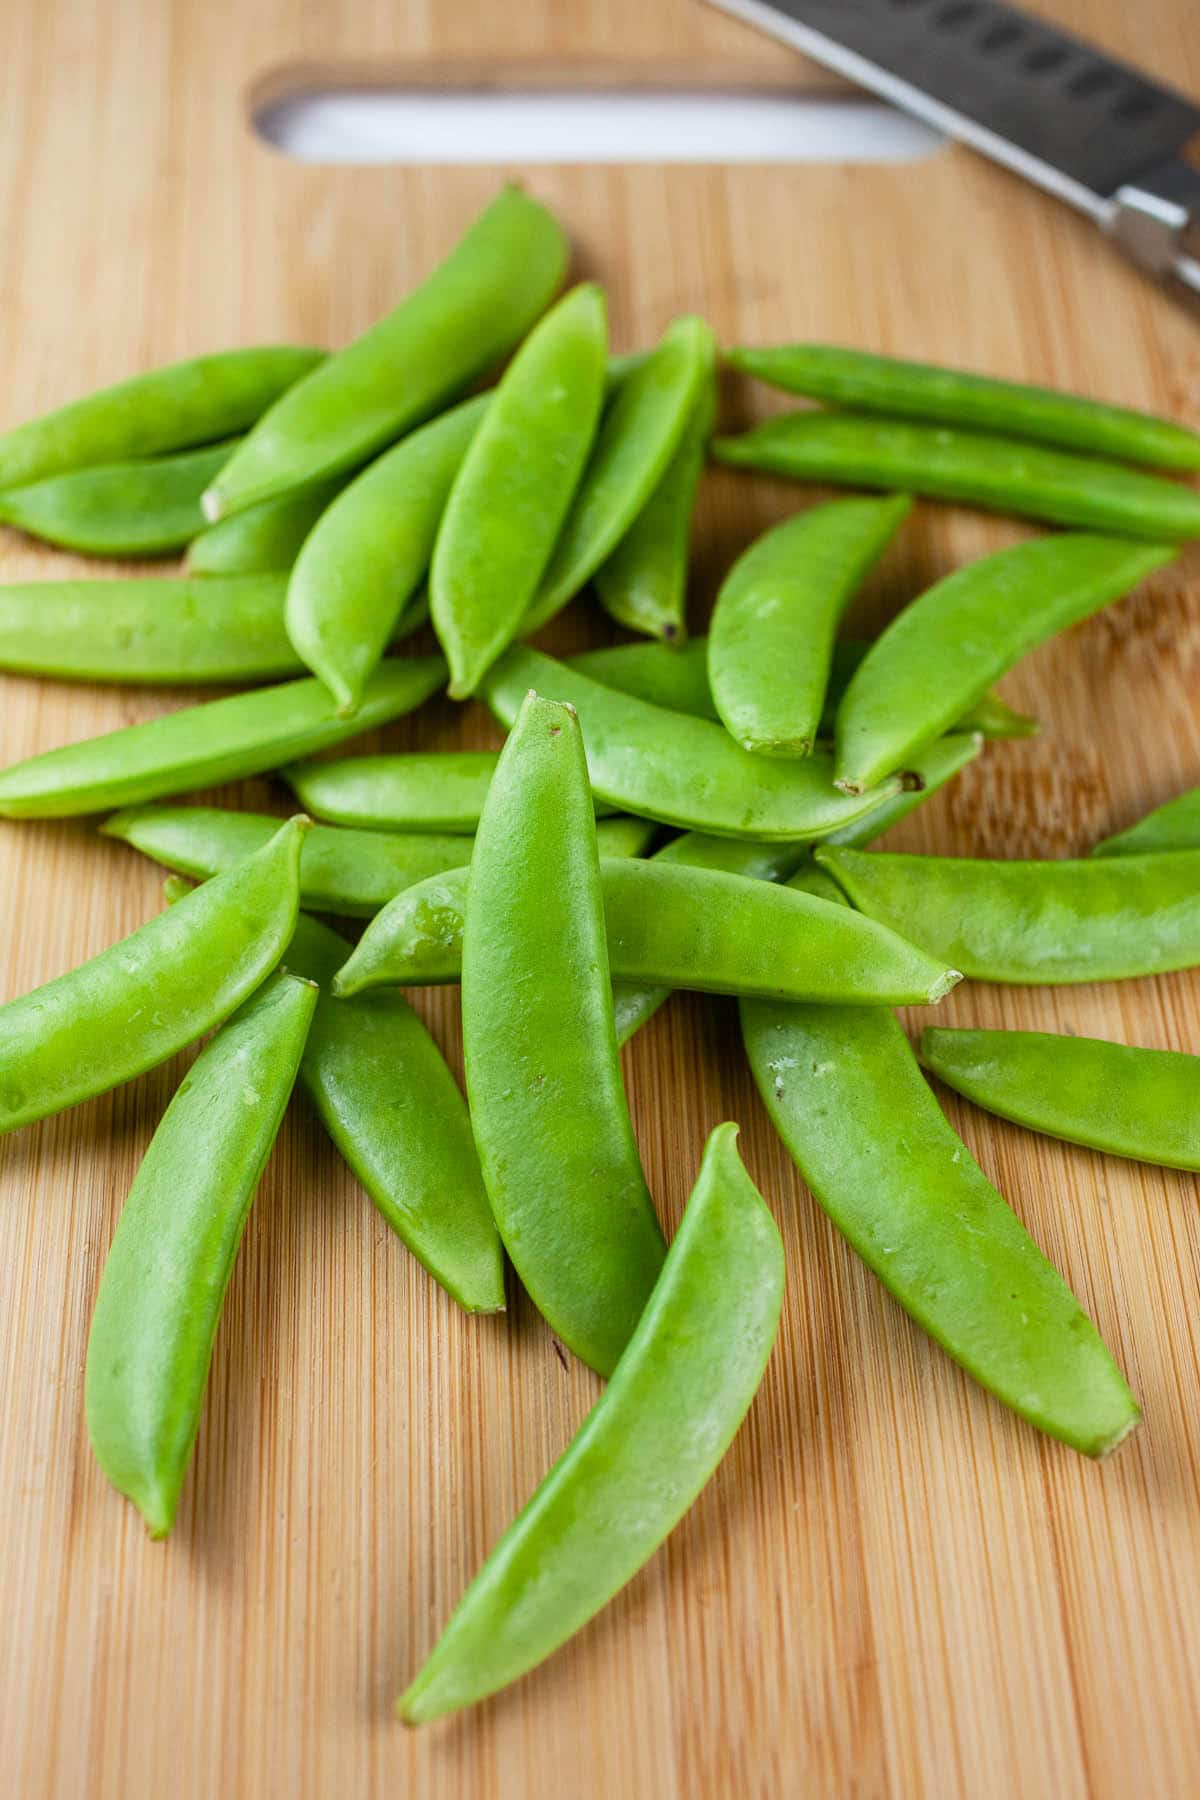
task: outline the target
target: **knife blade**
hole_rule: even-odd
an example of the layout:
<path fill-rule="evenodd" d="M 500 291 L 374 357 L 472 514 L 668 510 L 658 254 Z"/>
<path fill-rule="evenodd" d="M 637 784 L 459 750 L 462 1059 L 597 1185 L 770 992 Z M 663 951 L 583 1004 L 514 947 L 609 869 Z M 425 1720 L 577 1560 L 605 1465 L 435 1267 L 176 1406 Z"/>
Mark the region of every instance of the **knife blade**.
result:
<path fill-rule="evenodd" d="M 1131 259 L 1157 277 L 1180 282 L 1191 294 L 1200 295 L 1200 104 L 1042 19 L 997 0 L 708 0 L 1003 164 L 1091 217 Z"/>

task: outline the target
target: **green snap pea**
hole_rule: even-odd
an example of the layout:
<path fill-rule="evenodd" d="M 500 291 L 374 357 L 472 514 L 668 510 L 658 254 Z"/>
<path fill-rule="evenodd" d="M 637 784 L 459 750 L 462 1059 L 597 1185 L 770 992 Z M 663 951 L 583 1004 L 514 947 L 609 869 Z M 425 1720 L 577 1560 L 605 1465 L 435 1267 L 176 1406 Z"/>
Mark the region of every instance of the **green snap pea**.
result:
<path fill-rule="evenodd" d="M 1049 636 L 1087 617 L 1129 591 L 1141 578 L 1173 559 L 1172 550 L 1092 535 L 1064 533 L 1026 541 L 955 570 L 901 611 L 868 650 L 843 694 L 836 718 L 836 777 L 839 788 L 858 793 L 903 766 L 905 758 L 949 728 L 986 690 L 993 681 Z"/>
<path fill-rule="evenodd" d="M 873 564 L 879 559 L 910 509 L 908 497 L 898 496 L 882 501 L 837 501 L 796 516 L 764 534 L 738 559 L 720 588 L 712 615 L 708 643 L 708 675 L 714 702 L 726 729 L 745 750 L 759 754 L 790 757 L 811 755 L 819 731 L 828 689 L 837 623 Z"/>
<path fill-rule="evenodd" d="M 898 490 L 1024 517 L 1153 540 L 1180 540 L 1200 536 L 1200 494 L 1182 484 L 1103 461 L 1008 438 L 933 424 L 815 411 L 773 417 L 740 436 L 714 439 L 712 454 L 720 462 L 823 483 Z"/>
<path fill-rule="evenodd" d="M 1036 439 L 1098 455 L 1184 471 L 1200 469 L 1200 435 L 1167 419 L 1050 389 L 831 345 L 801 343 L 771 347 L 734 349 L 726 355 L 730 365 L 785 390 L 861 411 L 930 420 Z"/>
<path fill-rule="evenodd" d="M 626 695 L 536 651 L 517 646 L 488 671 L 481 693 L 502 724 L 512 726 L 525 693 L 531 688 L 576 707 L 583 729 L 592 789 L 603 799 L 627 812 L 715 835 L 769 839 L 821 838 L 861 814 L 900 786 L 896 783 L 857 797 L 833 789 L 831 759 L 820 755 L 789 761 L 752 756 L 737 745 L 721 727 Z"/>
<path fill-rule="evenodd" d="M 338 716 L 324 684 L 310 678 L 212 701 L 34 756 L 0 770 L 0 817 L 66 817 L 133 805 L 275 769 L 294 757 L 335 745 L 418 707 L 445 679 L 445 665 L 439 657 L 386 661 L 370 680 L 361 708 L 351 721 Z"/>
<path fill-rule="evenodd" d="M 434 547 L 430 584 L 432 620 L 451 670 L 450 695 L 462 699 L 473 693 L 484 672 L 514 638 L 548 564 L 580 480 L 597 427 L 605 388 L 607 330 L 605 298 L 598 285 L 588 283 L 572 290 L 539 322 L 506 369 L 452 486 Z"/>
<path fill-rule="evenodd" d="M 280 771 L 303 805 L 317 817 L 337 824 L 375 829 L 399 829 L 474 834 L 500 753 L 489 751 L 399 753 L 297 764 Z M 597 812 L 613 810 L 598 802 Z"/>
<path fill-rule="evenodd" d="M 1006 983 L 1048 985 L 1116 980 L 1200 965 L 1200 850 L 1069 861 L 995 861 L 878 853 L 821 847 L 814 853 L 856 907 L 952 963 L 970 978 Z"/>
<path fill-rule="evenodd" d="M 464 403 L 407 436 L 358 475 L 327 508 L 299 551 L 288 587 L 287 626 L 292 641 L 304 662 L 325 682 L 342 712 L 352 712 L 359 702 L 367 680 L 428 569 L 439 524 L 456 475 L 491 401 L 483 394 Z"/>
<path fill-rule="evenodd" d="M 1089 1456 L 1107 1455 L 1136 1427 L 1139 1410 L 1107 1348 L 1067 1287 L 949 1125 L 925 1082 L 898 1021 L 884 1009 L 786 1005 L 748 1000 L 741 1007 L 743 1037 L 752 1073 L 774 1126 L 820 1206 L 901 1306 L 975 1379 L 1032 1424 Z M 796 883 L 828 896 L 829 884 L 802 872 Z"/>
<path fill-rule="evenodd" d="M 1200 786 L 1180 795 L 1156 809 L 1120 833 L 1103 840 L 1093 848 L 1092 855 L 1101 857 L 1133 855 L 1175 850 L 1200 849 Z"/>
<path fill-rule="evenodd" d="M 103 557 L 149 557 L 170 555 L 183 549 L 204 525 L 199 499 L 206 485 L 230 454 L 226 443 L 157 458 L 94 466 L 55 476 L 0 494 L 0 522 L 61 548 Z"/>
<path fill-rule="evenodd" d="M 549 565 L 523 624 L 527 633 L 535 631 L 575 596 L 621 541 L 662 480 L 712 375 L 715 352 L 712 332 L 703 320 L 688 315 L 671 323 L 654 353 L 620 384 L 602 420 L 593 449 Z"/>
<path fill-rule="evenodd" d="M 593 812 L 579 725 L 569 708 L 531 694 L 509 737 L 483 810 L 472 856 L 462 933 L 463 1047 L 471 1121 L 492 1211 L 509 1257 L 535 1305 L 565 1344 L 599 1373 L 610 1374 L 648 1302 L 665 1250 L 637 1152 L 618 1063 Z"/>
<path fill-rule="evenodd" d="M 565 271 L 569 247 L 561 228 L 546 209 L 515 187 L 506 187 L 473 223 L 444 261 L 393 311 L 316 370 L 267 411 L 205 495 L 206 516 L 214 520 L 298 486 L 346 470 L 439 409 L 521 340 L 548 304 Z"/>
<path fill-rule="evenodd" d="M 316 826 L 306 833 L 300 859 L 300 896 L 302 906 L 349 916 L 370 917 L 399 892 L 430 876 L 461 865 L 464 843 L 460 837 L 386 833 Z M 279 827 L 279 820 L 266 815 L 208 807 L 145 806 L 117 812 L 99 827 L 104 834 L 126 842 L 166 866 L 201 879 L 226 871 L 264 845 Z"/>
<path fill-rule="evenodd" d="M 186 561 L 188 572 L 196 576 L 229 575 L 284 572 L 291 569 L 308 534 L 346 484 L 340 476 L 291 491 L 272 500 L 263 501 L 201 530 L 189 544 Z"/>
<path fill-rule="evenodd" d="M 0 1131 L 11 1130 L 101 1094 L 161 1063 L 228 1016 L 275 968 L 293 932 L 297 912 L 300 847 L 304 821 L 296 819 L 282 826 L 260 852 L 89 961 L 0 1008 Z"/>
<path fill-rule="evenodd" d="M 1128 1046 L 1113 1042 L 1031 1031 L 926 1029 L 920 1041 L 920 1061 L 944 1083 L 988 1111 L 1047 1135 L 1153 1165 L 1200 1171 L 1200 1057 L 1179 1052 Z"/>
<path fill-rule="evenodd" d="M 606 1390 L 567 1449 L 496 1546 L 465 1594 L 429 1658 L 396 1707 L 402 1720 L 417 1725 L 478 1701 L 535 1667 L 585 1624 L 643 1565 L 693 1503 L 724 1456 L 759 1386 L 777 1334 L 784 1282 L 783 1250 L 774 1222 L 737 1156 L 735 1124 L 723 1124 L 710 1135 L 695 1187 L 653 1293 Z"/>
<path fill-rule="evenodd" d="M 617 623 L 671 645 L 683 645 L 687 635 L 686 610 L 689 551 L 694 507 L 716 414 L 715 380 L 708 380 L 663 476 L 640 512 L 614 550 L 595 571 L 594 583 L 603 608 Z"/>
<path fill-rule="evenodd" d="M 0 491 L 18 487 L 78 468 L 152 456 L 231 437 L 253 423 L 285 390 L 312 371 L 326 357 L 322 350 L 290 346 L 259 346 L 206 355 L 161 367 L 96 392 L 25 423 L 0 436 Z"/>
<path fill-rule="evenodd" d="M 199 1056 L 165 1112 L 131 1187 L 104 1267 L 89 1337 L 85 1382 L 87 1430 L 98 1462 L 111 1483 L 138 1506 L 154 1539 L 169 1535 L 193 1448 L 221 1309 L 250 1208 L 292 1091 L 317 997 L 314 984 L 280 970 L 252 995 Z"/>

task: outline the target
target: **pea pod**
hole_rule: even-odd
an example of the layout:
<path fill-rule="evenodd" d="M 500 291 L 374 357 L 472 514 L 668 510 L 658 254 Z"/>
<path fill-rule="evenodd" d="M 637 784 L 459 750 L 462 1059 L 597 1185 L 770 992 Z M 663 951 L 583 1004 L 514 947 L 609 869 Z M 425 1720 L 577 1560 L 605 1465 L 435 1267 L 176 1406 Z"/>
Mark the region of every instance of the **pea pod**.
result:
<path fill-rule="evenodd" d="M 717 712 L 733 738 L 747 751 L 774 756 L 810 756 L 820 728 L 832 666 L 835 632 L 844 610 L 910 510 L 911 501 L 901 495 L 884 501 L 838 501 L 796 516 L 763 535 L 738 559 L 721 586 L 713 611 L 708 642 L 708 677 Z"/>
<path fill-rule="evenodd" d="M 252 424 L 284 391 L 318 366 L 326 357 L 322 350 L 290 346 L 260 346 L 216 353 L 166 365 L 105 388 L 0 434 L 0 491 L 15 488 L 74 469 L 151 456 L 228 438 Z"/>
<path fill-rule="evenodd" d="M 407 436 L 358 475 L 325 510 L 300 549 L 288 587 L 286 627 L 300 657 L 327 686 L 342 712 L 351 712 L 359 704 L 365 684 L 426 573 L 450 487 L 490 402 L 485 394 L 468 401 Z"/>
<path fill-rule="evenodd" d="M 230 453 L 229 443 L 152 459 L 95 466 L 58 475 L 0 494 L 0 522 L 61 548 L 104 557 L 156 557 L 181 551 L 204 525 L 199 496 Z"/>
<path fill-rule="evenodd" d="M 351 721 L 338 717 L 324 685 L 314 679 L 296 681 L 202 704 L 26 759 L 0 771 L 0 817 L 65 817 L 132 805 L 274 769 L 294 757 L 335 745 L 414 709 L 443 683 L 446 668 L 439 657 L 387 661 L 371 679 L 360 710 Z"/>
<path fill-rule="evenodd" d="M 933 955 L 946 958 L 970 978 L 1006 983 L 1048 985 L 1114 980 L 1200 965 L 1200 851 L 1069 861 L 997 861 L 858 852 L 852 849 L 821 847 L 814 854 L 860 911 L 890 926 Z"/>
<path fill-rule="evenodd" d="M 752 1072 L 773 1124 L 820 1206 L 899 1303 L 975 1379 L 1032 1424 L 1089 1456 L 1106 1456 L 1137 1426 L 1139 1409 L 1105 1345 L 1072 1294 L 949 1126 L 923 1079 L 898 1021 L 884 1009 L 744 1002 L 741 1011 L 743 1037 Z M 829 896 L 829 884 L 801 873 L 795 884 Z"/>
<path fill-rule="evenodd" d="M 342 476 L 290 491 L 206 527 L 195 536 L 188 547 L 186 564 L 189 574 L 201 576 L 286 572 L 291 569 L 307 536 L 346 483 Z"/>
<path fill-rule="evenodd" d="M 282 826 L 260 852 L 89 961 L 0 1008 L 0 1131 L 11 1130 L 101 1094 L 161 1063 L 224 1019 L 262 982 L 279 961 L 293 931 L 297 914 L 300 846 L 304 820 L 294 820 Z"/>
<path fill-rule="evenodd" d="M 1098 402 L 1055 390 L 826 344 L 801 343 L 758 348 L 737 348 L 727 353 L 728 363 L 777 387 L 853 409 L 996 431 L 1124 460 L 1186 471 L 1200 469 L 1200 435 L 1171 421 L 1139 411 Z"/>
<path fill-rule="evenodd" d="M 592 452 L 552 557 L 523 625 L 526 633 L 534 632 L 575 596 L 615 548 L 649 500 L 667 470 L 711 375 L 715 351 L 711 330 L 702 319 L 689 316 L 673 321 L 653 354 L 621 382 L 602 421 Z"/>
<path fill-rule="evenodd" d="M 509 1256 L 535 1305 L 565 1344 L 599 1373 L 610 1374 L 645 1308 L 665 1250 L 635 1145 L 618 1063 L 591 798 L 578 722 L 568 708 L 531 694 L 508 740 L 482 814 L 472 857 L 462 934 L 463 1046 L 471 1120 L 493 1214 Z"/>
<path fill-rule="evenodd" d="M 1107 1041 L 1031 1031 L 926 1029 L 920 1041 L 920 1060 L 944 1083 L 988 1111 L 1047 1135 L 1153 1165 L 1200 1171 L 1200 1057 L 1179 1052 L 1128 1046 Z"/>
<path fill-rule="evenodd" d="M 1135 855 L 1175 850 L 1200 849 L 1200 786 L 1180 795 L 1156 809 L 1120 833 L 1103 840 L 1093 848 L 1092 855 L 1100 857 Z"/>
<path fill-rule="evenodd" d="M 775 416 L 740 436 L 715 439 L 711 449 L 716 461 L 816 482 L 903 491 L 1035 519 L 1153 540 L 1182 540 L 1200 535 L 1200 493 L 1174 482 L 1100 460 L 1004 437 L 932 424 L 816 411 Z"/>
<path fill-rule="evenodd" d="M 783 1252 L 776 1226 L 736 1154 L 736 1125 L 724 1124 L 712 1133 L 683 1219 L 651 1297 L 607 1388 L 566 1451 L 494 1549 L 466 1592 L 424 1667 L 396 1706 L 408 1724 L 423 1723 L 483 1698 L 536 1666 L 585 1624 L 636 1573 L 691 1505 L 719 1464 L 757 1390 L 776 1337 L 784 1284 Z"/>
<path fill-rule="evenodd" d="M 547 210 L 515 187 L 507 187 L 472 224 L 446 259 L 392 312 L 318 368 L 266 412 L 210 488 L 204 501 L 210 521 L 351 467 L 439 409 L 523 338 L 559 286 L 569 253 L 564 233 Z"/>
<path fill-rule="evenodd" d="M 279 771 L 307 809 L 320 818 L 348 826 L 474 834 L 500 755 L 491 751 L 401 753 L 297 764 Z M 611 812 L 613 808 L 598 804 L 597 812 Z"/>
<path fill-rule="evenodd" d="M 989 685 L 1036 645 L 1128 592 L 1141 578 L 1173 559 L 1172 550 L 1096 536 L 1064 533 L 1023 542 L 954 571 L 903 610 L 868 650 L 843 695 L 836 718 L 836 779 L 847 792 L 860 792 L 904 765 L 905 759 L 945 730 L 985 693 Z"/>
<path fill-rule="evenodd" d="M 502 377 L 450 491 L 434 548 L 430 584 L 432 620 L 451 670 L 450 696 L 464 699 L 474 692 L 481 676 L 515 636 L 547 566 L 579 482 L 594 437 L 604 395 L 607 330 L 604 294 L 594 283 L 574 288 L 543 318 L 518 351 Z"/>
<path fill-rule="evenodd" d="M 754 757 L 740 748 L 721 727 L 626 696 L 536 651 L 516 646 L 489 671 L 482 685 L 483 695 L 502 724 L 510 727 L 529 688 L 574 705 L 583 727 L 591 786 L 598 796 L 625 811 L 715 835 L 772 839 L 818 838 L 859 816 L 898 787 L 897 783 L 860 796 L 841 795 L 833 788 L 831 759 L 817 755 L 795 762 Z"/>

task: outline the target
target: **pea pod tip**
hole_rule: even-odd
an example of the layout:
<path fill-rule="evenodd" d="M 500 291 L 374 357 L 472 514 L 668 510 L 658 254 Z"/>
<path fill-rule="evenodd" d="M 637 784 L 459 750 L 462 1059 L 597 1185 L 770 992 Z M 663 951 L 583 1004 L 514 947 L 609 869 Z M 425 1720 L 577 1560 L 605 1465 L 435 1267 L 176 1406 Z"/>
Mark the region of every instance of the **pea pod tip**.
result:
<path fill-rule="evenodd" d="M 214 485 L 204 491 L 200 499 L 201 510 L 206 521 L 210 524 L 215 524 L 223 517 L 224 513 L 223 495 L 219 487 Z"/>

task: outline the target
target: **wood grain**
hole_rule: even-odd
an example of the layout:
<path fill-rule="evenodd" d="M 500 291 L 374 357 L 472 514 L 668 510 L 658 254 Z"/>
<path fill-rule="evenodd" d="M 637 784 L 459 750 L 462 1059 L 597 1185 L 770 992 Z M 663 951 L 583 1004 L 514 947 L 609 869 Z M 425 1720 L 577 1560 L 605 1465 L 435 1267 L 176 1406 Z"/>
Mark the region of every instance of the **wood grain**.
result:
<path fill-rule="evenodd" d="M 193 1472 L 172 1541 L 154 1545 L 91 1463 L 82 1420 L 83 1350 L 100 1267 L 128 1181 L 186 1060 L 0 1144 L 0 1786 L 24 1797 L 373 1796 L 702 1800 L 708 1796 L 1193 1796 L 1200 1788 L 1195 1696 L 1200 1686 L 1200 1222 L 1196 1181 L 1036 1139 L 946 1098 L 954 1122 L 1094 1315 L 1145 1403 L 1146 1427 L 1110 1466 L 1094 1467 L 1034 1435 L 970 1384 L 885 1297 L 814 1206 L 758 1108 L 728 1004 L 677 999 L 626 1053 L 628 1083 L 651 1184 L 673 1230 L 709 1127 L 730 1116 L 784 1233 L 790 1285 L 779 1347 L 757 1405 L 712 1488 L 650 1567 L 591 1629 L 516 1690 L 445 1726 L 406 1734 L 388 1712 L 479 1559 L 568 1438 L 598 1391 L 516 1294 L 506 1321 L 465 1320 L 375 1217 L 302 1104 L 294 1107 L 261 1190 L 228 1298 Z M 582 83 L 610 77 L 828 86 L 785 52 L 689 0 L 527 0 L 508 8 L 298 0 L 8 0 L 0 105 L 0 424 L 160 360 L 223 344 L 282 338 L 340 343 L 378 316 L 450 243 L 508 170 L 300 168 L 254 141 L 247 104 L 293 70 L 566 71 Z M 617 343 L 645 343 L 676 310 L 702 309 L 725 341 L 816 335 L 1058 383 L 1200 421 L 1200 333 L 1068 212 L 962 152 L 906 168 L 537 168 L 527 180 L 569 223 L 580 269 L 609 281 Z M 1005 694 L 1047 721 L 1038 741 L 998 747 L 896 835 L 896 844 L 971 854 L 1071 854 L 1200 778 L 1200 562 L 1194 554 L 1125 603 L 1029 659 Z M 0 827 L 4 997 L 24 991 L 128 932 L 159 905 L 159 873 L 80 823 Z M 1090 989 L 957 991 L 942 1011 L 948 1022 L 1045 1026 L 1200 1052 L 1200 975 Z M 6 760 L 181 705 L 192 696 L 4 680 L 0 751 Z M 1200 53 L 1186 0 L 1047 0 L 1043 10 L 1196 91 Z M 949 566 L 1013 538 L 1010 524 L 922 507 L 860 611 L 875 621 Z M 733 554 L 801 497 L 787 485 L 725 473 L 707 478 L 698 548 L 696 617 Z M 482 712 L 440 705 L 386 734 L 394 746 L 495 742 Z M 0 542 L 3 579 L 83 570 L 6 534 Z M 440 994 L 425 1009 L 452 1059 L 459 1053 L 454 997 Z M 730 381 L 724 411 L 731 423 L 771 404 L 761 392 Z M 601 641 L 604 624 L 579 608 L 549 643 Z M 233 798 L 284 810 L 280 788 L 250 782 Z"/>

